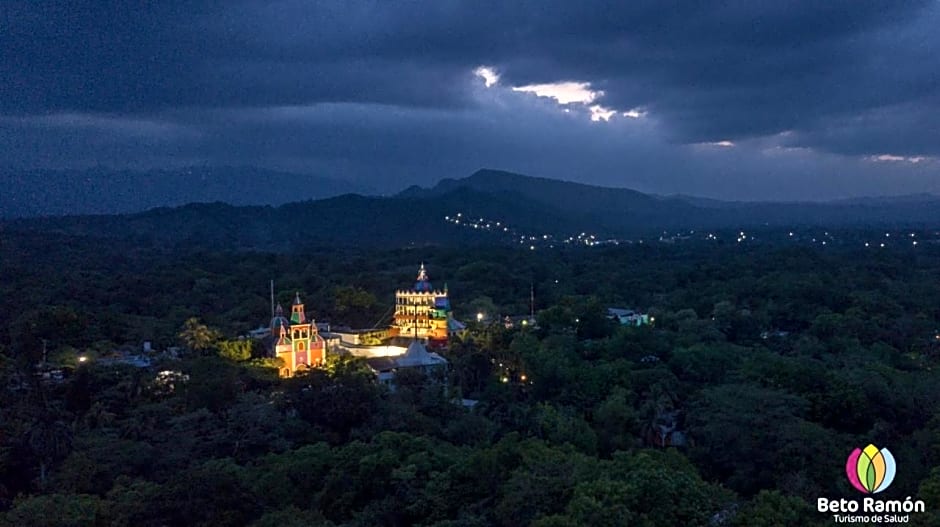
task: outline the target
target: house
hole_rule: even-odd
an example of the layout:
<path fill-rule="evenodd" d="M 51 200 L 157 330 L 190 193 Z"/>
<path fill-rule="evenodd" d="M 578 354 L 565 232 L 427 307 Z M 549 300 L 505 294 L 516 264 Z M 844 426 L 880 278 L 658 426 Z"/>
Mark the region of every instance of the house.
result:
<path fill-rule="evenodd" d="M 624 325 L 640 326 L 649 324 L 655 319 L 647 314 L 640 313 L 630 309 L 609 307 L 607 310 L 607 316 L 609 319 L 617 321 L 619 324 Z"/>

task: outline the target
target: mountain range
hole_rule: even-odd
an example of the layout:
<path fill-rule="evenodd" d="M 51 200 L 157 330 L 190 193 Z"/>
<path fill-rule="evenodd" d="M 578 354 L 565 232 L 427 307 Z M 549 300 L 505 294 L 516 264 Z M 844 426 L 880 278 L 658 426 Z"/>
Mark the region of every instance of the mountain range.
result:
<path fill-rule="evenodd" d="M 348 193 L 367 193 L 369 189 L 346 182 L 318 176 L 294 174 L 249 167 L 194 167 L 167 170 L 136 171 L 95 168 L 80 170 L 0 170 L 3 191 L 0 195 L 0 218 L 30 217 L 56 215 L 135 213 L 162 206 L 179 206 L 197 202 L 223 202 L 234 205 L 279 205 L 293 201 L 325 198 Z"/>
<path fill-rule="evenodd" d="M 8 220 L 1 224 L 7 229 L 102 237 L 120 237 L 153 244 L 190 244 L 218 248 L 283 250 L 324 245 L 374 245 L 403 247 L 427 245 L 510 242 L 520 234 L 541 236 L 545 232 L 557 239 L 587 231 L 601 238 L 625 238 L 648 235 L 666 230 L 768 226 L 936 226 L 940 221 L 940 198 L 930 195 L 857 199 L 823 203 L 760 203 L 715 201 L 682 196 L 659 197 L 627 189 L 607 188 L 486 169 L 461 179 L 444 179 L 431 188 L 412 187 L 388 198 L 350 193 L 277 205 L 239 205 L 248 201 L 252 171 L 246 170 L 233 177 L 231 187 L 224 190 L 234 197 L 230 203 L 194 203 L 173 207 L 160 207 L 136 213 L 34 217 Z M 260 192 L 254 179 L 252 199 L 290 199 L 290 189 L 304 189 L 308 181 L 320 192 L 341 190 L 318 179 L 299 180 L 290 175 L 264 173 L 261 181 L 277 188 Z M 444 220 L 459 216 L 470 220 L 461 226 Z M 485 228 L 485 223 L 500 222 L 501 229 Z M 185 200 L 182 187 L 173 195 Z"/>

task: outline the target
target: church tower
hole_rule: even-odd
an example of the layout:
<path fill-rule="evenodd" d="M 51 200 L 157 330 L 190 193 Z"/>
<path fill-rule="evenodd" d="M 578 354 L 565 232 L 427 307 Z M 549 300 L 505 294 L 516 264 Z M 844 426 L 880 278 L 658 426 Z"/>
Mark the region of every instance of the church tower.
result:
<path fill-rule="evenodd" d="M 427 341 L 430 346 L 442 347 L 447 345 L 449 322 L 451 317 L 451 313 L 447 290 L 434 290 L 423 262 L 419 268 L 416 281 L 413 289 L 396 291 L 396 304 L 393 324 L 390 332 L 392 336 L 411 337 L 416 337 Z"/>
<path fill-rule="evenodd" d="M 306 316 L 304 310 L 304 305 L 301 300 L 299 296 L 299 292 L 297 292 L 292 306 L 291 321 L 292 324 L 302 324 L 306 322 Z"/>
<path fill-rule="evenodd" d="M 291 316 L 289 322 L 283 316 L 283 310 L 278 306 L 272 325 L 272 332 L 277 325 L 278 329 L 275 356 L 283 360 L 284 366 L 280 373 L 282 377 L 291 377 L 300 369 L 321 366 L 325 361 L 325 341 L 318 333 L 315 321 L 307 319 L 303 304 L 298 292 L 291 307 Z"/>

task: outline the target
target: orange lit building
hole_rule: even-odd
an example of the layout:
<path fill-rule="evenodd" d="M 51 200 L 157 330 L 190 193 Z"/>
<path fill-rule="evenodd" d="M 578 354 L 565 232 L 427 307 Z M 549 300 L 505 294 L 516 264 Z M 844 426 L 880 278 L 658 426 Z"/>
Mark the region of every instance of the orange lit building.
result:
<path fill-rule="evenodd" d="M 396 291 L 395 312 L 389 335 L 393 337 L 400 337 L 425 339 L 431 347 L 439 347 L 446 346 L 449 335 L 455 323 L 452 319 L 447 287 L 442 290 L 434 290 L 429 280 L 424 264 L 421 264 L 415 285 L 413 289 Z"/>
<path fill-rule="evenodd" d="M 324 339 L 318 334 L 317 326 L 313 320 L 308 320 L 298 293 L 291 308 L 291 314 L 290 319 L 285 318 L 282 306 L 278 305 L 270 326 L 271 332 L 267 343 L 274 356 L 283 360 L 284 364 L 279 373 L 281 377 L 292 377 L 298 370 L 319 366 L 324 363 L 326 356 L 326 348 Z"/>

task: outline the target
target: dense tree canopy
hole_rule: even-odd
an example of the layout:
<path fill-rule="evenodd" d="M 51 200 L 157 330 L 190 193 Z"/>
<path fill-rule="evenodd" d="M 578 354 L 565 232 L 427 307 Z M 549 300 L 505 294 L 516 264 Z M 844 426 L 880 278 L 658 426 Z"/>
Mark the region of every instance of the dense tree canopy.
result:
<path fill-rule="evenodd" d="M 187 250 L 76 238 L 17 236 L 4 238 L 0 260 L 0 525 L 323 525 L 455 526 L 512 525 L 770 526 L 827 524 L 832 519 L 814 510 L 817 497 L 857 498 L 842 473 L 850 450 L 871 443 L 890 448 L 898 462 L 897 478 L 883 496 L 896 500 L 912 495 L 929 503 L 920 525 L 936 520 L 940 470 L 940 251 L 862 253 L 786 248 L 646 246 L 532 252 L 497 248 L 327 251 L 313 255 Z M 287 304 L 299 290 L 316 320 L 367 328 L 385 322 L 395 289 L 410 286 L 419 262 L 425 261 L 436 287 L 448 286 L 456 317 L 470 324 L 443 353 L 450 363 L 445 384 L 413 372 L 401 373 L 395 392 L 379 385 L 361 360 L 331 356 L 326 367 L 279 380 L 276 365 L 245 333 L 269 319 L 268 279 L 276 279 L 278 301 Z M 180 345 L 177 354 L 152 353 L 150 367 L 109 362 L 116 350 L 138 350 L 145 339 L 158 351 Z M 606 317 L 606 307 L 639 308 L 654 317 L 649 326 L 621 326 Z M 533 290 L 538 324 L 506 328 L 503 316 L 528 314 Z M 478 400 L 472 411 L 459 404 L 461 398 Z"/>

